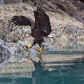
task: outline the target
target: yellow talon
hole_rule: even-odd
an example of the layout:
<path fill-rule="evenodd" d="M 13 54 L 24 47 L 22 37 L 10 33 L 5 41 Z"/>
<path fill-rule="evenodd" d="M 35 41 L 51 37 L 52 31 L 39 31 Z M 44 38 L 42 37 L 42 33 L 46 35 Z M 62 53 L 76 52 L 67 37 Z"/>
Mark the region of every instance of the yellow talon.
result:
<path fill-rule="evenodd" d="M 41 48 L 37 51 L 41 52 Z"/>
<path fill-rule="evenodd" d="M 25 33 L 24 35 L 26 38 L 27 33 Z"/>
<path fill-rule="evenodd" d="M 31 61 L 30 57 L 29 59 L 28 57 L 28 61 Z"/>
<path fill-rule="evenodd" d="M 32 47 L 30 46 L 28 46 L 28 49 Z"/>

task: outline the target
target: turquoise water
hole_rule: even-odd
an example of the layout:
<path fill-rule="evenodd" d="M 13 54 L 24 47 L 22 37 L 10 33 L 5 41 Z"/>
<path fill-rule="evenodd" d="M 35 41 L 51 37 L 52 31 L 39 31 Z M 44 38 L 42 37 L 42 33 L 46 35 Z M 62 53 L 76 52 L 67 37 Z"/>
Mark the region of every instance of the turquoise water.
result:
<path fill-rule="evenodd" d="M 84 60 L 82 59 L 78 60 L 77 60 L 73 62 L 69 62 L 69 65 L 65 65 L 53 66 L 47 66 L 45 69 L 41 67 L 40 63 L 34 63 L 35 65 L 35 70 L 31 72 L 24 72 L 12 73 L 8 73 L 0 75 L 0 84 L 84 84 Z M 70 65 L 70 63 L 74 63 L 74 65 Z M 55 62 L 54 62 L 50 64 L 55 64 Z M 63 63 L 65 62 L 60 62 Z"/>

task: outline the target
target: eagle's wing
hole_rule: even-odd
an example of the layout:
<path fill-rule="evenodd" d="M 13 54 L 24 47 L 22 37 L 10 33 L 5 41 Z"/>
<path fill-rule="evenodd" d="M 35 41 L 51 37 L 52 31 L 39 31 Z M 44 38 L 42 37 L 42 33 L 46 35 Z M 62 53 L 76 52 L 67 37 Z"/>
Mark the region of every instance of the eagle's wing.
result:
<path fill-rule="evenodd" d="M 22 25 L 26 26 L 27 25 L 34 26 L 35 22 L 30 18 L 25 16 L 13 16 L 11 20 L 15 26 L 19 25 L 17 26 L 24 26 Z"/>
<path fill-rule="evenodd" d="M 42 7 L 37 7 L 37 9 L 38 10 L 34 11 L 35 21 L 35 29 L 39 31 L 37 32 L 43 33 L 41 34 L 49 35 L 51 32 L 51 27 L 48 15 L 43 11 L 44 10 L 40 8 Z"/>

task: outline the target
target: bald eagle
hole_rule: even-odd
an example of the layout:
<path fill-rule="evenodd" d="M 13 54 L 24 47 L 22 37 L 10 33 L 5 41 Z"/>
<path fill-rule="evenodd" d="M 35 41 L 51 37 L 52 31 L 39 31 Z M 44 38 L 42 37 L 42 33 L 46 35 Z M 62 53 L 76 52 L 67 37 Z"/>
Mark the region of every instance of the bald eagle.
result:
<path fill-rule="evenodd" d="M 33 10 L 34 14 L 35 20 L 34 22 L 31 18 L 24 16 L 13 16 L 11 20 L 15 26 L 27 26 L 27 25 L 31 26 L 31 35 L 35 38 L 33 44 L 30 46 L 27 47 L 29 48 L 36 44 L 36 43 L 39 44 L 41 50 L 41 45 L 43 41 L 44 43 L 44 36 L 46 38 L 51 32 L 51 28 L 50 21 L 48 16 L 41 7 L 37 7 L 37 8 L 34 12 Z"/>

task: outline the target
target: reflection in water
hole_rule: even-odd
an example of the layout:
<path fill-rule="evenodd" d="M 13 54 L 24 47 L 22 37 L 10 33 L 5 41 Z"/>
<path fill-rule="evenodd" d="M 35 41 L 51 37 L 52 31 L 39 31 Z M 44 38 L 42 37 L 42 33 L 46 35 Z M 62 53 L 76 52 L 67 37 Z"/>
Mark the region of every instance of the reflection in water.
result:
<path fill-rule="evenodd" d="M 75 65 L 67 65 L 53 66 L 54 67 L 50 66 L 47 66 L 46 70 L 43 69 L 40 62 L 36 63 L 37 62 L 34 62 L 35 70 L 32 72 L 22 73 L 24 72 L 20 73 L 12 73 L 12 76 L 13 77 L 6 77 L 4 76 L 0 78 L 0 84 L 84 84 L 84 62 L 82 59 L 81 61 L 77 61 L 76 60 Z M 7 75 L 11 75 L 11 74 L 5 74 Z M 5 75 L 4 73 L 3 75 Z M 27 77 L 26 75 L 27 73 Z M 19 78 L 18 76 L 19 74 Z M 66 68 L 63 68 L 64 67 Z"/>

